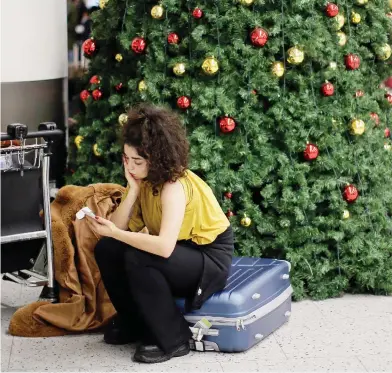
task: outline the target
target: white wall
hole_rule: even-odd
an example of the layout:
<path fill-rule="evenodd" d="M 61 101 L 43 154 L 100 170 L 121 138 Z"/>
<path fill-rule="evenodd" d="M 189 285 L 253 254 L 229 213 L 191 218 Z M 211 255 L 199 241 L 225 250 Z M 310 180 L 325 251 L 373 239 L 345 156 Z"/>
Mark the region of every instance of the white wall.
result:
<path fill-rule="evenodd" d="M 9 82 L 38 81 L 67 77 L 67 9 L 66 0 L 0 0 L 1 22 L 1 82 Z"/>

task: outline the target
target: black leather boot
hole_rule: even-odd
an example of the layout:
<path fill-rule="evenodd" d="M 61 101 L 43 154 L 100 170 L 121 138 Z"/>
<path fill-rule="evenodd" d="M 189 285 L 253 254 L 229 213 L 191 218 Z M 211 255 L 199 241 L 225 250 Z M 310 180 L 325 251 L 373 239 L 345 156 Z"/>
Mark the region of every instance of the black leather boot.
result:
<path fill-rule="evenodd" d="M 126 326 L 124 322 L 123 323 L 117 314 L 113 319 L 108 325 L 105 331 L 104 336 L 104 341 L 109 344 L 118 345 L 122 345 L 136 342 L 140 339 L 138 337 L 132 334 L 129 327 Z"/>
<path fill-rule="evenodd" d="M 163 362 L 169 360 L 174 357 L 178 357 L 188 355 L 190 351 L 189 341 L 177 347 L 173 352 L 167 354 L 156 345 L 142 345 L 138 347 L 135 353 L 134 358 L 135 361 L 146 363 L 158 363 Z"/>

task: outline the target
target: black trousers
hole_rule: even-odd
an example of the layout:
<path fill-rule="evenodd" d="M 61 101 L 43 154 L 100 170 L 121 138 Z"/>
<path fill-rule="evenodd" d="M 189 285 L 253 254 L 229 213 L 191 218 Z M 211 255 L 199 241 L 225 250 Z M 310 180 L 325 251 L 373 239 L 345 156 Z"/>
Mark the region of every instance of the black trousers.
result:
<path fill-rule="evenodd" d="M 188 325 L 175 303 L 174 297 L 186 297 L 194 295 L 203 271 L 203 257 L 201 251 L 194 246 L 179 242 L 169 258 L 160 257 L 134 248 L 120 241 L 106 237 L 98 242 L 95 249 L 95 256 L 105 287 L 122 323 L 127 327 L 130 333 L 143 342 L 157 344 L 165 353 L 170 353 L 180 345 L 189 340 L 192 335 Z"/>

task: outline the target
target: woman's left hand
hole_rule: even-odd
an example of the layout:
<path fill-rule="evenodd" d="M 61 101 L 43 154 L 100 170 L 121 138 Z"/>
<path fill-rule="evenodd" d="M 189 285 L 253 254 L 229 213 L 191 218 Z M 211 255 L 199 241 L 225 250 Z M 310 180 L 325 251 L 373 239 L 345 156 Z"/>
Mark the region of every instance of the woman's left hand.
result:
<path fill-rule="evenodd" d="M 118 229 L 116 225 L 112 222 L 104 218 L 96 216 L 96 218 L 95 219 L 90 217 L 86 215 L 87 220 L 90 227 L 93 231 L 99 235 L 103 236 L 112 237 L 117 229 Z"/>

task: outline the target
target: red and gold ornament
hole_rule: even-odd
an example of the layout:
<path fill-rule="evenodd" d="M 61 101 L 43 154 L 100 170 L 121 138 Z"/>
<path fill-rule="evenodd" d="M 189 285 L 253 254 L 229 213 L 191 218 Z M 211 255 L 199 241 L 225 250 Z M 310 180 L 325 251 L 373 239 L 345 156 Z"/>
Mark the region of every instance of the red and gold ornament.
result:
<path fill-rule="evenodd" d="M 250 36 L 252 44 L 257 47 L 262 47 L 267 43 L 268 39 L 268 35 L 267 31 L 262 28 L 258 28 L 260 27 L 256 28 L 252 31 Z"/>
<path fill-rule="evenodd" d="M 328 17 L 334 17 L 339 13 L 339 9 L 337 5 L 333 3 L 328 3 L 325 9 L 325 11 Z"/>
<path fill-rule="evenodd" d="M 345 56 L 345 64 L 348 70 L 355 70 L 359 68 L 360 64 L 360 57 L 357 55 L 351 53 Z"/>
<path fill-rule="evenodd" d="M 100 84 L 101 80 L 101 77 L 97 75 L 93 75 L 95 76 L 92 76 L 90 80 L 90 84 Z"/>
<path fill-rule="evenodd" d="M 182 109 L 186 109 L 190 107 L 191 105 L 191 99 L 189 97 L 185 96 L 182 96 L 177 99 L 177 106 Z"/>
<path fill-rule="evenodd" d="M 370 116 L 375 123 L 377 127 L 379 125 L 380 121 L 378 114 L 374 112 L 370 113 Z"/>
<path fill-rule="evenodd" d="M 81 91 L 80 95 L 80 99 L 85 103 L 88 99 L 90 96 L 90 94 L 88 90 L 84 90 L 82 91 Z"/>
<path fill-rule="evenodd" d="M 139 54 L 143 53 L 146 47 L 146 42 L 144 38 L 140 37 L 135 37 L 132 41 L 131 45 L 131 49 L 137 54 Z"/>
<path fill-rule="evenodd" d="M 97 51 L 97 46 L 95 40 L 91 38 L 88 38 L 90 39 L 85 40 L 82 46 L 82 47 L 84 54 L 85 57 L 90 58 L 94 56 Z"/>
<path fill-rule="evenodd" d="M 167 38 L 169 44 L 178 44 L 179 42 L 179 37 L 177 33 L 173 32 L 169 33 L 169 34 Z"/>
<path fill-rule="evenodd" d="M 390 138 L 391 136 L 391 130 L 388 128 L 387 127 L 384 131 L 384 134 L 386 138 Z"/>
<path fill-rule="evenodd" d="M 343 198 L 344 198 L 346 202 L 351 203 L 356 201 L 359 195 L 359 193 L 357 189 L 354 185 L 350 184 L 344 188 L 343 194 Z"/>
<path fill-rule="evenodd" d="M 95 89 L 94 91 L 93 89 L 92 95 L 94 99 L 94 100 L 98 100 L 101 99 L 101 98 L 103 94 L 101 90 L 99 89 Z"/>
<path fill-rule="evenodd" d="M 195 19 L 199 19 L 203 17 L 203 11 L 199 8 L 195 8 L 192 13 L 192 15 Z"/>
<path fill-rule="evenodd" d="M 392 104 L 392 94 L 387 93 L 385 96 L 385 97 L 390 104 Z"/>
<path fill-rule="evenodd" d="M 230 117 L 226 116 L 223 117 L 219 119 L 219 125 L 221 132 L 225 133 L 229 133 L 233 131 L 235 129 L 236 125 L 236 123 L 234 119 Z"/>
<path fill-rule="evenodd" d="M 317 158 L 319 154 L 319 150 L 317 146 L 313 144 L 309 143 L 308 143 L 304 151 L 304 158 L 309 161 Z"/>
<path fill-rule="evenodd" d="M 327 81 L 321 86 L 321 91 L 324 96 L 332 96 L 334 93 L 334 88 L 333 84 Z"/>
<path fill-rule="evenodd" d="M 229 218 L 233 217 L 234 215 L 233 211 L 229 210 L 226 212 L 226 216 Z"/>
<path fill-rule="evenodd" d="M 120 92 L 123 88 L 123 84 L 121 81 L 119 84 L 115 85 L 115 88 L 117 92 Z"/>
<path fill-rule="evenodd" d="M 231 192 L 227 192 L 224 194 L 225 198 L 230 199 L 232 198 L 232 193 Z"/>
<path fill-rule="evenodd" d="M 363 97 L 364 96 L 364 92 L 361 90 L 357 90 L 355 94 L 355 97 Z"/>

